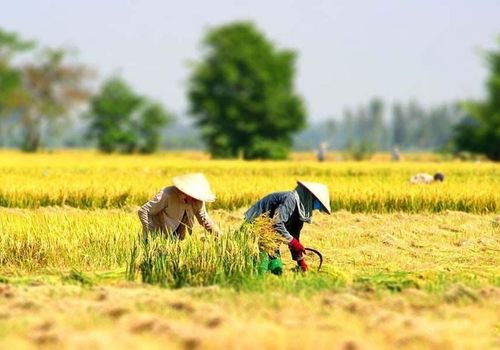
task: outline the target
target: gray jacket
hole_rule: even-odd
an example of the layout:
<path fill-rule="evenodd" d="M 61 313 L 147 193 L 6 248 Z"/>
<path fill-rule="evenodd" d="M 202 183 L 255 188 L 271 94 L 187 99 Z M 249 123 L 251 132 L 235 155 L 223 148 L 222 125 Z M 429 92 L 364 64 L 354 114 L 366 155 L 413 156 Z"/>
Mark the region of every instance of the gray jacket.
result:
<path fill-rule="evenodd" d="M 303 207 L 298 196 L 296 191 L 287 191 L 285 192 L 275 192 L 266 196 L 253 205 L 245 214 L 245 221 L 251 222 L 256 218 L 265 213 L 269 213 L 269 216 L 274 219 L 274 229 L 289 242 L 294 238 L 299 239 L 301 230 L 304 222 L 308 222 L 307 218 L 300 214 L 303 212 Z"/>

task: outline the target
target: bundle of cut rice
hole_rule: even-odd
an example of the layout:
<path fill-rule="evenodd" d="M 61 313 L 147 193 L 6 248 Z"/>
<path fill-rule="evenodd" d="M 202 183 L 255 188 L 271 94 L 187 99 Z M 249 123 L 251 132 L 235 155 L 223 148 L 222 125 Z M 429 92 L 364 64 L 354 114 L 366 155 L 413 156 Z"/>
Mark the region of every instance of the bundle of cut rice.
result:
<path fill-rule="evenodd" d="M 275 231 L 274 225 L 274 220 L 270 218 L 268 214 L 264 214 L 259 217 L 255 219 L 252 223 L 246 226 L 246 228 L 250 234 L 254 235 L 257 239 L 259 250 L 267 253 L 273 256 L 279 248 L 280 244 L 286 243 L 286 240 L 280 235 Z"/>

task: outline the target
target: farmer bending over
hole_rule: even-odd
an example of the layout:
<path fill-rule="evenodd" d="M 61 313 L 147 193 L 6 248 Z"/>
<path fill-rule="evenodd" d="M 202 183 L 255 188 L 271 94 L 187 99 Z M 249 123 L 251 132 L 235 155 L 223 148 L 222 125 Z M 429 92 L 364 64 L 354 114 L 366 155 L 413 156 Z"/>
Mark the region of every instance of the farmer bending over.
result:
<path fill-rule="evenodd" d="M 204 202 L 211 202 L 215 201 L 215 196 L 211 190 L 208 182 L 202 173 L 195 173 L 174 177 L 173 180 L 173 186 L 166 187 L 145 204 L 137 211 L 143 228 L 143 236 L 146 237 L 148 232 L 160 232 L 163 234 L 171 234 L 175 237 L 181 240 L 185 237 L 186 229 L 191 235 L 195 217 L 200 224 L 209 232 L 217 233 L 217 230 L 213 222 L 207 213 Z"/>
<path fill-rule="evenodd" d="M 277 233 L 284 237 L 288 244 L 292 257 L 303 271 L 306 271 L 308 267 L 304 258 L 304 248 L 300 241 L 300 235 L 304 222 L 311 223 L 312 211 L 315 209 L 330 214 L 331 212 L 328 188 L 324 184 L 312 182 L 298 181 L 297 187 L 292 191 L 271 193 L 260 200 L 251 207 L 245 214 L 245 221 L 250 222 L 264 213 L 268 213 L 273 220 L 273 224 Z M 278 252 L 271 259 L 269 266 L 272 273 L 280 274 L 282 269 L 282 263 Z"/>
<path fill-rule="evenodd" d="M 410 179 L 410 183 L 413 184 L 430 184 L 434 182 L 443 182 L 444 180 L 444 176 L 442 173 L 438 172 L 438 173 L 434 174 L 434 176 L 431 175 L 426 173 L 419 173 L 415 175 L 413 175 Z"/>

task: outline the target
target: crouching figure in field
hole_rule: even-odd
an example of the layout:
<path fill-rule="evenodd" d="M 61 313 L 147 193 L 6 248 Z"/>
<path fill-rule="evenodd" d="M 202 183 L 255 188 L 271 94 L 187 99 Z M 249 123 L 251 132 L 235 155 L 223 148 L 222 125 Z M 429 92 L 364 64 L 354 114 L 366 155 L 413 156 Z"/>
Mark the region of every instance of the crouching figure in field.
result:
<path fill-rule="evenodd" d="M 432 175 L 425 173 L 419 173 L 412 176 L 409 180 L 411 184 L 428 184 L 442 182 L 444 181 L 444 176 L 442 173 L 438 172 L 433 175 Z"/>
<path fill-rule="evenodd" d="M 180 240 L 184 239 L 187 230 L 191 235 L 194 222 L 194 216 L 207 231 L 217 234 L 217 229 L 206 211 L 205 202 L 211 202 L 215 201 L 215 196 L 211 190 L 208 182 L 202 173 L 195 173 L 174 177 L 173 180 L 173 186 L 165 187 L 137 211 L 143 228 L 143 237 L 147 237 L 148 232 L 158 233 L 172 235 Z"/>
<path fill-rule="evenodd" d="M 322 212 L 331 214 L 329 192 L 327 186 L 320 183 L 302 181 L 298 181 L 297 186 L 293 191 L 277 192 L 272 193 L 261 199 L 250 208 L 245 214 L 245 221 L 250 223 L 261 215 L 266 214 L 270 216 L 273 220 L 273 226 L 277 234 L 281 235 L 287 242 L 293 260 L 295 260 L 302 271 L 307 271 L 308 266 L 304 258 L 304 247 L 300 242 L 300 233 L 303 227 L 304 222 L 311 223 L 312 219 L 312 211 L 316 209 Z M 273 256 L 265 257 L 269 259 L 268 270 L 275 274 L 281 274 L 283 270 L 279 250 Z M 264 272 L 260 267 L 259 272 Z"/>

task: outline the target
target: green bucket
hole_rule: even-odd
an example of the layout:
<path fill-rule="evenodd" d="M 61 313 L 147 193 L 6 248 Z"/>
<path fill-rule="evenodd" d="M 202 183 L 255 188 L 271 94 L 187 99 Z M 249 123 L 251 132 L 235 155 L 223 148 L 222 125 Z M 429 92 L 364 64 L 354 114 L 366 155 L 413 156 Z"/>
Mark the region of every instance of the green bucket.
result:
<path fill-rule="evenodd" d="M 260 275 L 265 273 L 269 270 L 269 266 L 270 262 L 268 254 L 265 252 L 260 252 L 259 255 L 259 260 L 257 268 L 259 276 Z"/>
<path fill-rule="evenodd" d="M 276 275 L 281 275 L 283 271 L 283 265 L 282 261 L 280 257 L 275 257 L 270 260 L 268 268 L 271 272 L 272 273 Z"/>

